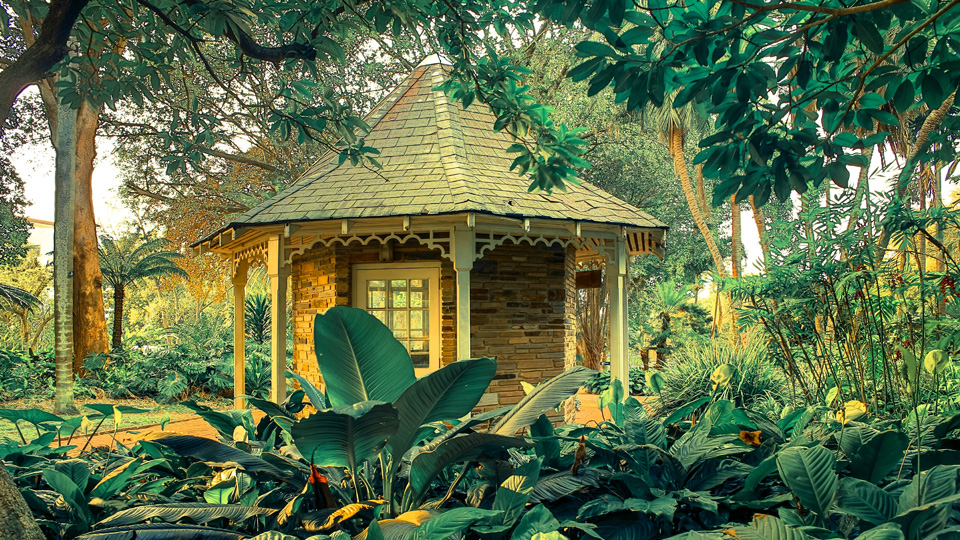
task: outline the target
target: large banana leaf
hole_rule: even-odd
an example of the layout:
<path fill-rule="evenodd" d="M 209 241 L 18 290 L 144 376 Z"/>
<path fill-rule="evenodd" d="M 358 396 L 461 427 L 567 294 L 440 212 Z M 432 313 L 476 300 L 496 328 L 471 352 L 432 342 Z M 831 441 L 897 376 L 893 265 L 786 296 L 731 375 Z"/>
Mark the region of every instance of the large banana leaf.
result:
<path fill-rule="evenodd" d="M 788 526 L 778 518 L 768 515 L 758 514 L 754 519 L 752 525 L 738 525 L 728 530 L 727 534 L 733 538 L 741 540 L 812 540 L 811 537 L 802 532 L 800 529 Z"/>
<path fill-rule="evenodd" d="M 872 428 L 866 426 L 846 429 L 836 436 L 843 452 L 850 460 L 850 471 L 852 476 L 877 484 L 903 460 L 904 453 L 909 443 L 906 434 L 897 430 L 878 431 Z"/>
<path fill-rule="evenodd" d="M 154 439 L 153 442 L 169 447 L 181 455 L 194 458 L 214 466 L 223 467 L 238 467 L 254 475 L 261 473 L 276 478 L 282 478 L 289 476 L 288 472 L 283 471 L 261 459 L 236 448 L 205 438 L 186 435 L 178 435 Z"/>
<path fill-rule="evenodd" d="M 887 522 L 897 514 L 897 499 L 891 494 L 868 481 L 850 477 L 841 478 L 838 494 L 837 507 L 847 513 L 874 525 L 878 525 Z"/>
<path fill-rule="evenodd" d="M 323 394 L 313 383 L 301 376 L 291 371 L 286 373 L 298 382 L 305 393 L 312 406 L 316 409 L 319 410 L 327 408 L 327 404 L 326 399 Z"/>
<path fill-rule="evenodd" d="M 335 407 L 370 401 L 394 402 L 416 379 L 412 361 L 403 345 L 395 339 L 391 331 L 375 317 L 361 309 L 338 306 L 316 316 L 314 334 L 316 355 L 331 405 Z"/>
<path fill-rule="evenodd" d="M 431 443 L 412 459 L 408 482 L 402 498 L 402 510 L 408 510 L 419 507 L 431 483 L 443 469 L 454 463 L 474 460 L 480 455 L 505 450 L 509 448 L 529 448 L 535 445 L 531 442 L 521 438 L 485 433 L 472 433 L 443 440 L 437 444 Z"/>
<path fill-rule="evenodd" d="M 524 515 L 511 535 L 511 540 L 526 540 L 531 538 L 535 533 L 542 532 L 551 532 L 559 529 L 560 523 L 549 510 L 543 504 L 538 504 Z"/>
<path fill-rule="evenodd" d="M 417 527 L 414 536 L 415 540 L 444 540 L 450 538 L 454 538 L 462 533 L 477 521 L 484 519 L 496 518 L 502 511 L 495 509 L 491 510 L 469 507 L 461 507 L 448 510 L 437 516 L 429 519 Z"/>
<path fill-rule="evenodd" d="M 599 488 L 599 474 L 595 468 L 582 467 L 575 476 L 570 470 L 563 471 L 540 478 L 530 496 L 530 503 L 553 502 L 584 488 Z"/>
<path fill-rule="evenodd" d="M 492 509 L 503 512 L 496 519 L 498 525 L 512 525 L 521 515 L 538 481 L 541 469 L 542 459 L 538 458 L 528 462 L 514 470 L 513 474 L 504 481 L 497 490 Z"/>
<path fill-rule="evenodd" d="M 120 511 L 99 522 L 98 527 L 114 527 L 139 523 L 155 518 L 168 522 L 174 522 L 187 518 L 196 523 L 203 524 L 215 519 L 225 518 L 232 522 L 241 522 L 252 517 L 276 513 L 276 509 L 261 507 L 251 507 L 234 504 L 181 503 L 177 503 L 142 506 Z"/>
<path fill-rule="evenodd" d="M 358 404 L 320 411 L 293 424 L 291 431 L 295 446 L 306 459 L 318 466 L 333 466 L 346 467 L 353 471 L 357 471 L 357 464 L 375 456 L 395 433 L 399 423 L 396 409 L 390 404 L 371 401 L 366 401 Z"/>
<path fill-rule="evenodd" d="M 839 485 L 839 480 L 835 468 L 836 463 L 834 454 L 821 445 L 811 447 L 792 447 L 782 450 L 777 456 L 777 465 L 780 476 L 804 507 L 817 513 L 823 520 L 827 517 Z"/>
<path fill-rule="evenodd" d="M 410 385 L 394 403 L 398 413 L 399 424 L 396 434 L 389 440 L 388 447 L 399 457 L 411 447 L 421 433 L 421 426 L 428 423 L 444 420 L 454 420 L 468 414 L 477 404 L 489 385 L 496 373 L 496 361 L 489 358 L 479 358 L 454 362 Z"/>
<path fill-rule="evenodd" d="M 86 525 L 91 525 L 94 521 L 87 499 L 84 493 L 85 486 L 78 486 L 70 476 L 60 471 L 53 469 L 44 469 L 42 472 L 43 479 L 56 491 L 61 495 L 78 518 Z"/>
<path fill-rule="evenodd" d="M 560 403 L 578 390 L 597 371 L 577 366 L 539 385 L 528 394 L 490 429 L 490 433 L 501 435 L 515 435 L 518 431 L 534 422 L 542 414 L 558 407 Z"/>
<path fill-rule="evenodd" d="M 898 502 L 899 515 L 892 520 L 900 525 L 907 539 L 912 540 L 927 537 L 945 526 L 958 493 L 958 466 L 935 466 L 929 470 L 916 474 L 900 495 Z"/>
<path fill-rule="evenodd" d="M 904 534 L 898 525 L 893 523 L 887 523 L 880 526 L 870 529 L 856 537 L 856 540 L 904 540 Z"/>
<path fill-rule="evenodd" d="M 87 533 L 76 538 L 75 540 L 129 540 L 133 539 L 140 540 L 239 540 L 248 536 L 239 532 L 213 528 L 200 525 L 174 524 L 161 523 L 159 524 L 142 524 L 104 529 Z"/>

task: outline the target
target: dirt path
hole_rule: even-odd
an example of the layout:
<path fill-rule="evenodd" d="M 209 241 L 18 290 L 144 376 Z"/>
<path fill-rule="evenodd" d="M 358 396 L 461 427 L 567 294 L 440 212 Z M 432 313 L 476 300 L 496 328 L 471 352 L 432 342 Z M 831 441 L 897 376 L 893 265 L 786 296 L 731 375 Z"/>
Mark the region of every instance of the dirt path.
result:
<path fill-rule="evenodd" d="M 121 429 L 114 435 L 112 430 L 102 428 L 87 444 L 88 437 L 80 435 L 74 436 L 70 443 L 78 447 L 68 453 L 72 456 L 78 455 L 81 448 L 87 445 L 88 449 L 105 447 L 111 449 L 115 448 L 117 442 L 128 447 L 132 446 L 138 438 L 149 433 L 161 431 L 160 423 Z M 214 439 L 218 438 L 218 432 L 205 421 L 196 415 L 185 419 L 170 421 L 162 431 L 167 433 L 181 435 L 189 435 Z M 577 424 L 598 423 L 605 420 L 598 407 L 597 395 L 582 393 L 577 395 L 581 401 L 581 407 L 576 418 Z M 263 413 L 259 411 L 254 411 L 255 420 L 259 420 Z"/>

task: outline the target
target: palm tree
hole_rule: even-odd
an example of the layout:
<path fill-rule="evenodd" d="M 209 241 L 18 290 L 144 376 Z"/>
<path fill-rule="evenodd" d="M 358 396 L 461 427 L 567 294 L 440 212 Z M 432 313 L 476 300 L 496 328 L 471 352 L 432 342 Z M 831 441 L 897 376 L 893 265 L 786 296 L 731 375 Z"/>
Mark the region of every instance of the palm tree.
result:
<path fill-rule="evenodd" d="M 658 349 L 664 349 L 668 338 L 673 334 L 671 327 L 672 319 L 676 317 L 692 316 L 690 320 L 692 326 L 696 331 L 703 330 L 696 328 L 696 317 L 706 317 L 708 312 L 697 304 L 691 294 L 691 287 L 687 286 L 679 288 L 674 283 L 658 283 L 656 289 L 656 298 L 661 310 L 658 316 L 660 320 L 660 331 L 655 337 L 655 344 Z"/>
<path fill-rule="evenodd" d="M 150 277 L 158 277 L 170 275 L 176 275 L 187 278 L 190 276 L 175 263 L 174 260 L 183 256 L 177 252 L 161 250 L 170 242 L 164 238 L 148 240 L 138 244 L 135 236 L 117 241 L 107 235 L 102 235 L 98 249 L 102 274 L 105 282 L 113 288 L 114 310 L 112 345 L 114 349 L 121 349 L 123 311 L 126 288 L 138 281 Z"/>
<path fill-rule="evenodd" d="M 712 257 L 717 271 L 722 277 L 726 277 L 724 260 L 719 248 L 714 232 L 710 229 L 707 217 L 710 211 L 709 204 L 704 194 L 699 198 L 692 178 L 684 150 L 687 134 L 703 130 L 707 125 L 707 121 L 696 111 L 693 105 L 689 103 L 678 108 L 673 107 L 673 96 L 667 96 L 662 106 L 646 112 L 652 119 L 654 127 L 667 147 L 672 159 L 675 171 L 679 180 L 687 203 L 695 222 L 705 241 Z M 703 192 L 702 179 L 698 179 L 699 191 Z"/>

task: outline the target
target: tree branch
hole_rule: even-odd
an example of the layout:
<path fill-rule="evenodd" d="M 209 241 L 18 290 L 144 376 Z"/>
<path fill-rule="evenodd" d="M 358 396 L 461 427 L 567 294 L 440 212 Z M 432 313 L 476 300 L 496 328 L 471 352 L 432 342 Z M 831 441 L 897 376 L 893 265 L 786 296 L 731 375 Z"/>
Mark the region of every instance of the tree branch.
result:
<path fill-rule="evenodd" d="M 843 8 L 832 8 L 795 2 L 787 2 L 775 4 L 766 4 L 760 5 L 747 2 L 740 0 L 730 0 L 736 4 L 758 12 L 765 12 L 785 10 L 792 10 L 842 16 L 854 14 L 881 9 L 909 1 L 907 0 L 883 0 L 878 2 Z"/>
<path fill-rule="evenodd" d="M 0 73 L 0 130 L 5 125 L 15 100 L 26 87 L 47 76 L 51 69 L 67 56 L 67 42 L 75 23 L 89 0 L 50 0 L 48 12 L 42 23 L 39 35 L 35 43 L 29 47 L 14 61 Z"/>

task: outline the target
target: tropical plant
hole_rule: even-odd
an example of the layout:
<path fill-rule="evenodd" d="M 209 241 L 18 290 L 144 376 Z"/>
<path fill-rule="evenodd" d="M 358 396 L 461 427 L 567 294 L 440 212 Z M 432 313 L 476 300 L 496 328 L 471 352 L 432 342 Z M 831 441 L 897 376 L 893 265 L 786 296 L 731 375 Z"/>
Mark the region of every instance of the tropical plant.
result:
<path fill-rule="evenodd" d="M 662 411 L 668 411 L 692 400 L 710 396 L 721 396 L 732 401 L 741 407 L 752 408 L 767 398 L 773 398 L 776 404 L 770 413 L 775 414 L 787 403 L 797 403 L 797 398 L 790 402 L 790 381 L 781 368 L 768 358 L 765 341 L 758 332 L 738 346 L 721 339 L 706 343 L 691 343 L 673 353 L 662 370 L 663 384 L 661 391 L 657 393 L 657 407 Z"/>
<path fill-rule="evenodd" d="M 695 332 L 702 334 L 707 330 L 702 323 L 709 318 L 709 312 L 697 304 L 690 294 L 690 287 L 681 286 L 671 283 L 658 283 L 655 290 L 655 299 L 659 312 L 656 316 L 659 323 L 658 331 L 651 339 L 652 345 L 665 352 L 668 339 L 672 338 L 676 333 L 672 325 L 674 318 L 684 318 L 688 320 L 690 328 Z"/>
<path fill-rule="evenodd" d="M 611 375 L 609 371 L 603 371 L 595 374 L 588 379 L 584 384 L 585 389 L 594 394 L 601 394 L 610 388 L 611 380 Z M 629 376 L 630 380 L 629 385 L 631 395 L 639 395 L 644 393 L 645 374 L 643 370 L 637 367 L 631 367 L 629 371 Z"/>
<path fill-rule="evenodd" d="M 25 290 L 8 284 L 0 283 L 0 307 L 9 308 L 18 308 L 26 310 L 33 309 L 40 305 L 40 301 L 36 296 Z"/>
<path fill-rule="evenodd" d="M 262 344 L 269 341 L 271 329 L 271 303 L 269 294 L 265 293 L 254 293 L 246 296 L 244 307 L 245 327 L 246 335 L 257 343 Z"/>
<path fill-rule="evenodd" d="M 190 277 L 174 261 L 183 256 L 177 252 L 162 250 L 169 242 L 162 238 L 140 241 L 132 236 L 115 240 L 107 234 L 100 237 L 99 258 L 104 281 L 113 288 L 114 314 L 112 345 L 113 349 L 120 349 L 122 344 L 123 307 L 127 288 L 139 281 L 151 277 L 161 277 L 171 275 L 177 275 L 186 278 Z"/>

